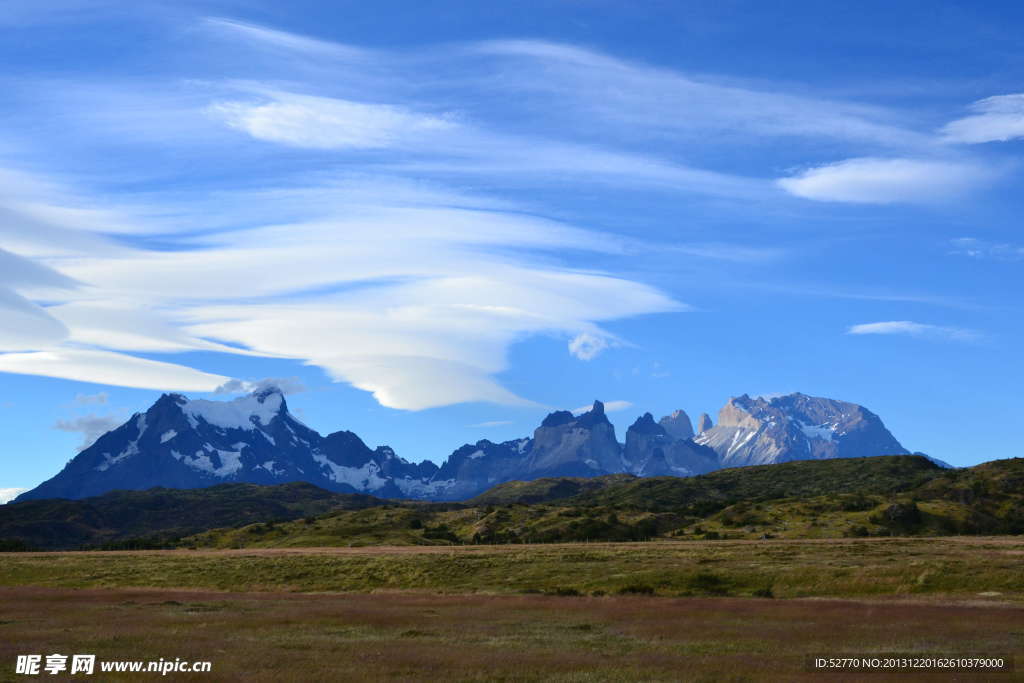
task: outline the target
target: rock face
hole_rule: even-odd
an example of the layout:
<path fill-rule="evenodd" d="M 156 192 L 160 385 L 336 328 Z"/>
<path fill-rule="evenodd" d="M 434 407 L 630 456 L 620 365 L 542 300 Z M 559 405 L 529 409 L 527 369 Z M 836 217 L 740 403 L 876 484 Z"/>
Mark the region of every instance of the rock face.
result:
<path fill-rule="evenodd" d="M 450 455 L 429 483 L 436 499 L 459 500 L 471 497 L 497 484 L 516 479 L 530 478 L 524 466 L 533 444 L 533 439 L 526 438 L 499 443 L 483 440 L 460 447 Z"/>
<path fill-rule="evenodd" d="M 691 439 L 694 435 L 694 431 L 689 417 L 683 410 L 679 409 L 667 416 L 661 418 L 658 423 L 666 431 L 668 435 L 676 439 Z"/>
<path fill-rule="evenodd" d="M 713 449 L 695 443 L 688 438 L 676 438 L 664 427 L 665 417 L 657 424 L 650 413 L 646 413 L 638 419 L 627 429 L 624 457 L 630 473 L 640 476 L 691 476 L 711 471 L 718 468 L 718 456 Z M 677 410 L 673 417 L 682 412 Z M 685 422 L 689 427 L 689 418 Z M 692 429 L 688 432 L 692 435 Z"/>
<path fill-rule="evenodd" d="M 753 398 L 746 395 L 730 399 L 720 411 L 718 425 L 704 431 L 695 438 L 695 442 L 712 448 L 717 452 L 722 467 L 765 464 L 796 460 L 858 457 L 909 453 L 890 433 L 876 415 L 859 405 L 796 393 L 771 399 Z"/>
<path fill-rule="evenodd" d="M 717 427 L 702 414 L 696 438 L 686 413 L 680 410 L 655 422 L 650 412 L 637 419 L 627 431 L 625 445 L 619 443 L 600 401 L 580 416 L 564 410 L 549 414 L 531 437 L 496 443 L 484 440 L 457 448 L 440 467 L 427 460 L 416 464 L 399 457 L 387 445 L 371 449 L 355 433 L 340 430 L 324 437 L 290 415 L 282 392 L 273 388 L 230 401 L 190 400 L 179 394 L 164 394 L 144 413 L 136 414 L 77 455 L 59 474 L 16 499 L 84 498 L 116 489 L 197 488 L 228 482 L 270 484 L 304 481 L 332 491 L 429 500 L 464 500 L 506 481 L 561 476 L 588 477 L 625 472 L 642 476 L 692 476 L 725 467 L 803 460 L 907 453 L 873 413 L 855 404 L 797 394 L 769 399 L 741 397 L 730 399 L 720 412 Z"/>
<path fill-rule="evenodd" d="M 595 401 L 591 410 L 577 417 L 567 411 L 558 411 L 549 415 L 535 431 L 526 469 L 533 479 L 546 476 L 591 476 L 624 471 L 620 444 L 616 440 L 613 426 L 606 417 L 603 403 Z"/>
<path fill-rule="evenodd" d="M 707 413 L 702 413 L 698 419 L 697 428 L 697 433 L 699 434 L 709 430 L 714 426 L 712 421 L 710 417 Z"/>
<path fill-rule="evenodd" d="M 435 474 L 438 467 L 429 462 L 416 465 L 399 458 L 386 446 L 371 450 L 352 432 L 337 432 L 323 437 L 290 415 L 282 392 L 272 389 L 227 402 L 198 400 L 191 401 L 180 394 L 165 394 L 144 413 L 134 415 L 124 424 L 100 437 L 94 444 L 80 453 L 56 476 L 17 498 L 23 500 L 46 498 L 84 498 L 116 489 L 147 489 L 158 485 L 170 488 L 198 488 L 226 482 L 269 484 L 303 480 L 336 492 L 365 492 L 383 496 L 401 496 Z"/>
<path fill-rule="evenodd" d="M 535 431 L 533 437 L 494 444 L 486 440 L 462 446 L 450 455 L 432 482 L 436 499 L 459 500 L 474 496 L 497 484 L 513 480 L 530 480 L 552 476 L 588 477 L 627 471 L 622 456 L 622 447 L 616 440 L 614 426 L 607 420 L 602 402 L 595 401 L 591 410 L 578 416 L 568 411 L 557 411 L 549 414 Z"/>

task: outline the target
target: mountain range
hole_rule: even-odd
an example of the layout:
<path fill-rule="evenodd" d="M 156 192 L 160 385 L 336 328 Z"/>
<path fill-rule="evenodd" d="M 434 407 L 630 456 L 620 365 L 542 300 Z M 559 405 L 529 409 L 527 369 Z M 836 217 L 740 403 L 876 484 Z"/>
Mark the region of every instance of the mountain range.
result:
<path fill-rule="evenodd" d="M 395 501 L 362 494 L 334 493 L 304 482 L 270 485 L 227 483 L 196 489 L 153 488 L 143 491 L 116 491 L 80 500 L 32 500 L 0 506 L 0 552 L 37 549 L 95 549 L 303 547 L 604 541 L 796 538 L 837 538 L 847 536 L 908 536 L 1024 534 L 1024 458 L 998 460 L 967 468 L 946 469 L 917 454 L 796 461 L 769 465 L 729 468 L 691 477 L 638 477 L 629 473 L 589 477 L 555 477 L 504 483 L 464 502 Z"/>
<path fill-rule="evenodd" d="M 387 445 L 371 449 L 354 432 L 340 431 L 323 436 L 291 415 L 281 390 L 269 388 L 229 401 L 191 400 L 180 394 L 164 394 L 144 413 L 138 413 L 75 456 L 59 474 L 17 497 L 17 501 L 55 498 L 82 499 L 114 490 L 145 490 L 156 486 L 190 490 L 225 483 L 277 484 L 304 481 L 333 492 L 371 494 L 377 497 L 448 501 L 469 499 L 496 485 L 513 480 L 529 481 L 547 477 L 591 477 L 623 473 L 642 477 L 665 476 L 689 477 L 728 467 L 908 453 L 875 414 L 856 404 L 797 393 L 769 398 L 742 396 L 731 398 L 719 412 L 717 425 L 704 413 L 695 431 L 687 414 L 680 409 L 656 421 L 649 412 L 639 417 L 626 431 L 624 443 L 620 443 L 600 401 L 580 415 L 558 410 L 548 415 L 530 437 L 497 443 L 485 440 L 459 447 L 439 466 L 427 459 L 417 464 L 400 457 Z"/>

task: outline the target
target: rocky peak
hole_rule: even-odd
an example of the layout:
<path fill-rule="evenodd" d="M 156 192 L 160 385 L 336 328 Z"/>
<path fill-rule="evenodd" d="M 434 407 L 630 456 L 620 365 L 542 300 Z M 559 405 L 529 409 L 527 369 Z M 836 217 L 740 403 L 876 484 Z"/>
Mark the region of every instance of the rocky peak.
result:
<path fill-rule="evenodd" d="M 832 399 L 795 393 L 782 396 L 752 398 L 746 394 L 730 399 L 719 413 L 719 424 L 702 432 L 695 441 L 715 449 L 725 466 L 764 464 L 794 460 L 898 454 L 907 452 L 884 426 L 879 418 L 862 406 Z"/>
<path fill-rule="evenodd" d="M 627 442 L 630 433 L 640 434 L 661 435 L 667 435 L 668 433 L 664 426 L 655 422 L 651 413 L 647 412 L 637 419 L 627 430 Z"/>
<path fill-rule="evenodd" d="M 629 472 L 642 476 L 688 476 L 709 471 L 717 467 L 717 456 L 713 450 L 696 444 L 688 437 L 678 438 L 662 425 L 667 419 L 670 425 L 677 426 L 685 419 L 685 427 L 690 428 L 689 418 L 681 411 L 676 411 L 674 422 L 669 415 L 657 424 L 650 413 L 646 413 L 635 421 L 627 431 L 624 452 L 625 464 Z M 681 432 L 692 434 L 692 428 Z M 682 420 L 678 419 L 681 412 Z"/>
<path fill-rule="evenodd" d="M 719 427 L 733 427 L 751 429 L 756 429 L 760 427 L 760 423 L 755 416 L 762 404 L 767 404 L 763 399 L 752 399 L 747 393 L 737 397 L 731 397 L 719 411 L 718 420 Z"/>
<path fill-rule="evenodd" d="M 597 425 L 606 425 L 611 426 L 605 413 L 604 405 L 601 401 L 595 400 L 590 411 L 584 413 L 575 418 L 575 422 L 578 427 L 590 428 Z"/>
<path fill-rule="evenodd" d="M 601 402 L 595 401 L 591 410 L 576 417 L 567 411 L 558 411 L 549 415 L 535 431 L 532 447 L 526 468 L 533 476 L 591 476 L 596 472 L 622 472 L 621 447 L 616 439 L 613 426 L 608 420 Z"/>
<path fill-rule="evenodd" d="M 160 397 L 145 413 L 150 414 L 173 412 L 180 412 L 179 408 L 189 402 L 188 398 L 182 394 L 174 393 L 163 393 Z"/>
<path fill-rule="evenodd" d="M 542 422 L 541 427 L 555 427 L 573 422 L 577 418 L 569 411 L 555 411 L 546 416 Z"/>
<path fill-rule="evenodd" d="M 659 421 L 659 423 L 669 435 L 677 439 L 688 439 L 694 437 L 694 430 L 690 419 L 684 410 L 679 409 L 674 411 L 670 415 L 662 417 Z"/>
<path fill-rule="evenodd" d="M 697 433 L 702 433 L 714 427 L 711 417 L 706 413 L 702 413 L 698 419 L 697 428 Z"/>

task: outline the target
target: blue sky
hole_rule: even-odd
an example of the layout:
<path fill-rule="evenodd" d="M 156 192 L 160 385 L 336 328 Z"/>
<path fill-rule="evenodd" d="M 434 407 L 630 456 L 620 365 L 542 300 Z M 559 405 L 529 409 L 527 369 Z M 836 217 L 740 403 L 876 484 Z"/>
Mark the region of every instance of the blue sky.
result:
<path fill-rule="evenodd" d="M 10 2 L 4 7 L 0 65 L 0 425 L 4 444 L 0 488 L 31 487 L 56 472 L 91 436 L 146 407 L 164 390 L 225 397 L 266 378 L 286 378 L 294 412 L 321 432 L 349 429 L 408 458 L 441 460 L 461 442 L 526 436 L 549 410 L 607 400 L 620 433 L 641 412 L 716 412 L 730 395 L 801 392 L 859 402 L 880 415 L 904 445 L 958 465 L 1021 455 L 1017 437 L 1024 255 L 1020 155 L 1024 138 L 1024 56 L 1018 30 L 1024 11 L 1017 3 L 827 3 L 550 1 L 513 3 L 419 2 Z"/>

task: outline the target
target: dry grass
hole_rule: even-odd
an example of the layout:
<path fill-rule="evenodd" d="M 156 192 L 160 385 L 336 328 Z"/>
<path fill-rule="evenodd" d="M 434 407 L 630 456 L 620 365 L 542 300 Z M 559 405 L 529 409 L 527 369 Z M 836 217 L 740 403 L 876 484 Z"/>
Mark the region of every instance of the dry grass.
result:
<path fill-rule="evenodd" d="M 990 653 L 1021 656 L 1024 646 L 1024 586 L 1021 576 L 1024 539 L 963 537 L 942 539 L 868 539 L 510 546 L 406 547 L 3 554 L 0 563 L 0 680 L 12 680 L 15 654 L 94 653 L 102 659 L 210 659 L 215 673 L 192 678 L 207 681 L 433 680 L 470 681 L 796 680 L 821 677 L 803 670 L 805 654 L 909 653 L 947 655 Z M 887 680 L 876 673 L 865 680 Z"/>
<path fill-rule="evenodd" d="M 805 600 L 780 601 L 726 598 L 589 597 L 448 595 L 398 593 L 330 594 L 232 593 L 151 589 L 81 590 L 21 587 L 0 589 L 0 661 L 5 662 L 1 680 L 13 680 L 14 656 L 20 653 L 81 652 L 97 654 L 100 659 L 210 659 L 214 664 L 213 675 L 176 676 L 173 680 L 276 681 L 328 681 L 426 680 L 473 681 L 795 680 L 821 678 L 803 671 L 804 654 L 894 652 L 946 654 L 984 652 L 1022 653 L 1024 610 L 1018 607 Z M 875 674 L 867 680 L 886 680 Z"/>
<path fill-rule="evenodd" d="M 1020 558 L 1024 550 L 1024 539 L 1017 537 L 987 538 L 986 537 L 673 542 L 625 544 L 593 544 L 421 547 L 391 547 L 63 553 L 12 553 L 0 555 L 0 585 L 33 585 L 76 588 L 148 587 L 235 590 L 366 592 L 377 590 L 414 590 L 455 593 L 577 593 L 587 595 L 614 594 L 624 591 L 670 596 L 758 596 L 770 591 L 775 598 L 815 597 L 826 598 L 906 597 L 965 600 L 992 593 L 1000 601 L 1024 602 Z"/>

